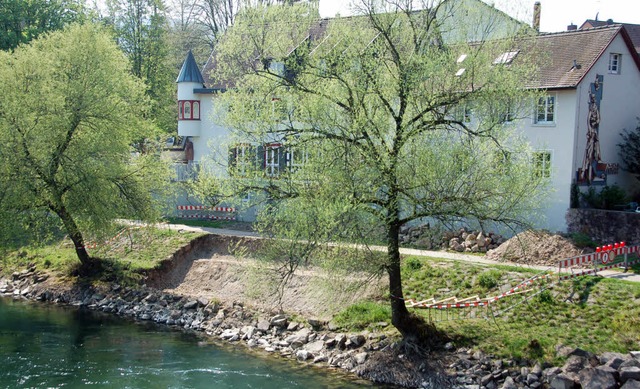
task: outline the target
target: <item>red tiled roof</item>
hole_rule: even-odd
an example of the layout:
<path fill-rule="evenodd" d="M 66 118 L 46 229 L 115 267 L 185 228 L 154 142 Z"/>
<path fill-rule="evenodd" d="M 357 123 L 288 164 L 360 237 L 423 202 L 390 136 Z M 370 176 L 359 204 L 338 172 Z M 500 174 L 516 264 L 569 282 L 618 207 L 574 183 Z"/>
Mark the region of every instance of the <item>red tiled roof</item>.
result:
<path fill-rule="evenodd" d="M 614 26 L 547 34 L 542 34 L 537 37 L 537 42 L 540 46 L 539 50 L 547 57 L 542 60 L 544 64 L 540 70 L 540 75 L 538 87 L 546 89 L 559 88 L 571 88 L 577 85 L 591 68 L 620 31 L 621 26 Z M 574 67 L 574 61 L 578 66 Z"/>
<path fill-rule="evenodd" d="M 581 30 L 586 29 L 598 27 L 609 26 L 615 24 L 623 25 L 628 32 L 634 47 L 637 52 L 640 53 L 640 24 L 620 23 L 615 22 L 611 20 L 603 21 L 587 19 L 580 27 Z"/>

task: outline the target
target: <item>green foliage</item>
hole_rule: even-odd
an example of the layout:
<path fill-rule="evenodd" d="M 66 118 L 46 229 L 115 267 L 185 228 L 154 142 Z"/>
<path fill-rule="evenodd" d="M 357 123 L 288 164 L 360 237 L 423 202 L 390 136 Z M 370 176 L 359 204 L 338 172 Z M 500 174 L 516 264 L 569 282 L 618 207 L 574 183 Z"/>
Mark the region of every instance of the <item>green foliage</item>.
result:
<path fill-rule="evenodd" d="M 357 244 L 371 243 L 371 236 L 383 236 L 388 249 L 386 259 L 362 254 L 372 272 L 388 271 L 394 296 L 402 290 L 398 244 L 400 226 L 426 216 L 446 223 L 489 220 L 518 227 L 531 221 L 547 181 L 534 173 L 528 157 L 532 150 L 503 118 L 508 107 L 513 119 L 529 115 L 529 103 L 540 92 L 521 89 L 535 77 L 539 57 L 534 50 L 518 54 L 518 66 L 493 66 L 497 52 L 511 51 L 514 38 L 522 38 L 522 30 L 506 25 L 480 24 L 459 22 L 475 15 L 474 10 L 457 9 L 454 1 L 429 2 L 434 8 L 428 12 L 411 9 L 382 9 L 379 2 L 368 3 L 369 12 L 362 17 L 331 20 L 322 39 L 309 40 L 309 30 L 315 30 L 319 18 L 315 9 L 304 4 L 287 7 L 257 7 L 244 9 L 217 48 L 217 71 L 214 77 L 220 80 L 237 79 L 236 87 L 219 97 L 227 126 L 234 129 L 231 139 L 220 140 L 216 145 L 250 143 L 258 149 L 268 142 L 281 142 L 286 149 L 305 156 L 304 163 L 295 169 L 281 169 L 277 180 L 265 172 L 263 162 L 252 172 L 234 180 L 236 194 L 249 189 L 263 191 L 260 200 L 270 203 L 260 228 L 283 240 L 273 242 L 288 259 L 285 267 L 292 271 L 315 246 L 327 241 L 344 240 Z M 457 121 L 454 114 L 460 105 L 473 102 L 474 118 L 473 124 Z M 496 155 L 510 155 L 500 165 L 501 174 L 496 174 Z M 466 42 L 471 36 L 475 42 L 486 41 L 485 46 Z M 400 307 L 393 315 L 408 315 Z M 222 147 L 213 154 L 227 155 Z M 465 53 L 463 66 L 456 61 Z M 456 76 L 461 65 L 466 71 Z M 504 39 L 487 41 L 498 36 Z"/>
<path fill-rule="evenodd" d="M 174 81 L 176 69 L 172 66 L 168 42 L 169 23 L 165 15 L 165 10 L 164 0 L 107 0 L 108 15 L 103 21 L 112 27 L 119 46 L 129 60 L 131 73 L 144 82 L 144 90 L 149 99 L 150 107 L 146 117 L 165 132 L 170 133 L 174 132 L 177 124 L 176 119 L 175 96 L 176 90 Z"/>
<path fill-rule="evenodd" d="M 78 248 L 78 257 L 85 263 L 88 259 L 84 246 L 83 234 L 90 233 L 97 235 L 109 230 L 115 219 L 125 217 L 152 221 L 157 216 L 167 175 L 166 167 L 155 153 L 134 154 L 133 143 L 151 133 L 149 123 L 142 119 L 146 102 L 140 83 L 128 74 L 125 61 L 109 35 L 97 26 L 86 24 L 72 26 L 20 47 L 12 53 L 0 53 L 0 93 L 4 96 L 0 105 L 0 177 L 0 210 L 26 237 L 34 225 L 39 229 L 52 225 L 62 226 Z M 6 229 L 2 229 L 3 240 L 8 235 Z"/>
<path fill-rule="evenodd" d="M 551 304 L 554 302 L 554 298 L 551 292 L 547 290 L 543 290 L 540 294 L 537 295 L 537 301 L 542 304 Z"/>
<path fill-rule="evenodd" d="M 491 319 L 451 320 L 437 323 L 438 328 L 446 333 L 457 346 L 474 348 L 505 358 L 524 358 L 563 364 L 556 357 L 555 346 L 559 344 L 583 348 L 595 353 L 607 351 L 627 352 L 636 348 L 640 338 L 638 322 L 640 311 L 637 300 L 640 296 L 640 285 L 636 283 L 592 277 L 581 277 L 575 282 L 561 282 L 525 302 L 520 304 L 493 320 L 491 311 L 477 311 L 480 316 L 486 314 Z M 421 258 L 423 265 L 419 271 L 407 271 L 403 274 L 407 297 L 423 300 L 434 299 L 439 300 L 453 296 L 461 299 L 477 295 L 481 297 L 496 296 L 498 289 L 485 290 L 478 285 L 465 287 L 465 280 L 477 278 L 484 273 L 484 268 L 474 264 L 456 263 L 436 258 Z M 511 267 L 491 270 L 502 274 L 498 279 L 520 282 L 532 276 L 533 272 Z M 416 309 L 414 313 L 436 320 L 440 319 L 440 311 Z M 493 311 L 497 312 L 518 300 L 516 296 L 512 302 L 505 298 L 494 306 Z M 540 285 L 536 284 L 533 293 Z"/>
<path fill-rule="evenodd" d="M 391 318 L 391 312 L 390 307 L 386 304 L 381 304 L 373 302 L 363 302 L 348 307 L 339 313 L 333 318 L 333 322 L 340 327 L 349 330 L 361 330 L 366 328 L 379 322 L 389 322 Z"/>
<path fill-rule="evenodd" d="M 589 207 L 599 209 L 613 210 L 621 205 L 626 204 L 628 198 L 624 189 L 616 185 L 604 186 L 598 191 L 594 186 L 590 186 L 587 192 L 581 194 L 583 200 L 587 205 Z"/>
<path fill-rule="evenodd" d="M 570 192 L 570 208 L 579 208 L 580 202 L 580 190 L 577 184 L 572 182 Z"/>
<path fill-rule="evenodd" d="M 490 270 L 480 273 L 477 279 L 477 284 L 483 288 L 488 290 L 496 288 L 499 284 L 499 282 L 501 275 L 500 271 L 494 270 Z"/>
<path fill-rule="evenodd" d="M 618 154 L 621 158 L 623 163 L 623 168 L 629 172 L 636 175 L 636 178 L 640 180 L 640 124 L 634 130 L 630 131 L 625 129 L 620 135 L 622 138 L 623 142 L 617 145 L 619 150 Z"/>
<path fill-rule="evenodd" d="M 96 241 L 97 245 L 91 252 L 93 256 L 101 258 L 101 270 L 97 276 L 100 279 L 122 283 L 135 283 L 140 280 L 142 271 L 153 269 L 177 250 L 203 234 L 199 233 L 180 232 L 172 230 L 150 227 L 130 229 L 121 226 L 110 230 L 108 242 Z M 66 275 L 71 275 L 78 266 L 72 242 L 65 238 L 52 239 L 46 244 L 30 244 L 15 250 L 8 251 L 0 260 L 0 273 L 7 275 L 34 263 L 39 270 L 50 270 Z M 120 232 L 117 239 L 113 238 Z"/>
<path fill-rule="evenodd" d="M 577 232 L 575 233 L 571 233 L 570 237 L 574 244 L 579 248 L 595 248 L 599 245 L 591 239 L 591 237 L 584 233 Z"/>
<path fill-rule="evenodd" d="M 18 45 L 27 43 L 50 31 L 56 31 L 73 22 L 83 19 L 83 1 L 77 0 L 2 0 L 0 4 L 0 50 L 8 50 L 15 49 Z"/>
<path fill-rule="evenodd" d="M 418 258 L 414 257 L 410 257 L 405 260 L 405 265 L 408 270 L 412 270 L 414 271 L 418 270 L 422 268 L 422 263 Z"/>

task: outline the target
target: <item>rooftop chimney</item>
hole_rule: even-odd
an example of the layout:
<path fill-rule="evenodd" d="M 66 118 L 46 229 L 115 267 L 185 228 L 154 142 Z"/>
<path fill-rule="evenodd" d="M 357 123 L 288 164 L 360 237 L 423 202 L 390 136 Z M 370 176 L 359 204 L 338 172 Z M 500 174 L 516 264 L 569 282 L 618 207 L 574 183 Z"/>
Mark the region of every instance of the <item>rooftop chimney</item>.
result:
<path fill-rule="evenodd" d="M 540 25 L 541 7 L 541 3 L 537 0 L 534 5 L 533 20 L 533 26 L 532 26 L 538 33 L 540 30 Z"/>
<path fill-rule="evenodd" d="M 578 26 L 572 23 L 571 24 L 567 26 L 567 31 L 573 31 L 577 30 L 577 28 Z"/>

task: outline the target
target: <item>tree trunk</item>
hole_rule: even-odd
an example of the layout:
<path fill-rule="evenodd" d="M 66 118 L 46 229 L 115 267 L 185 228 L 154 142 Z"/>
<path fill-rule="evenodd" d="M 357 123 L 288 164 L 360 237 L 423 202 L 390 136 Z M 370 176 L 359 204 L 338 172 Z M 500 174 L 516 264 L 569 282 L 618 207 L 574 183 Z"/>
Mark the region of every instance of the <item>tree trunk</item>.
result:
<path fill-rule="evenodd" d="M 68 234 L 74 245 L 77 256 L 83 266 L 88 267 L 93 262 L 86 249 L 83 236 L 73 218 L 67 211 L 65 206 L 61 206 L 53 210 L 61 219 Z"/>
<path fill-rule="evenodd" d="M 397 221 L 391 221 L 387 227 L 387 237 L 388 245 L 387 249 L 388 261 L 387 271 L 389 276 L 389 287 L 391 303 L 392 323 L 400 332 L 405 337 L 413 335 L 417 329 L 414 327 L 412 318 L 405 304 L 402 286 L 400 254 L 399 249 L 399 237 L 400 223 Z"/>

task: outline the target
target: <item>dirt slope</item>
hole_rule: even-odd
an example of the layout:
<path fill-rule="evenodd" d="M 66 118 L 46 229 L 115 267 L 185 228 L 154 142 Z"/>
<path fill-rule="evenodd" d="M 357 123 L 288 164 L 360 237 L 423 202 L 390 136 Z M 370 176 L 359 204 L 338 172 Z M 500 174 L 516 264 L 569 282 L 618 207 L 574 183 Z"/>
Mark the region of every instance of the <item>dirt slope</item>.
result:
<path fill-rule="evenodd" d="M 246 256 L 235 256 L 230 253 L 230 248 L 237 246 L 238 238 L 211 236 L 207 243 L 196 248 L 179 261 L 175 266 L 161 277 L 162 284 L 152 285 L 165 291 L 195 297 L 201 297 L 228 303 L 239 302 L 260 310 L 294 312 L 306 317 L 312 317 L 322 320 L 327 320 L 344 307 L 363 299 L 380 297 L 387 288 L 384 281 L 367 282 L 366 277 L 349 277 L 348 281 L 341 277 L 331 277 L 317 269 L 306 269 L 298 270 L 282 293 L 282 298 L 279 298 L 279 284 L 276 272 L 264 264 Z M 245 240 L 245 248 L 255 246 L 256 240 Z"/>

